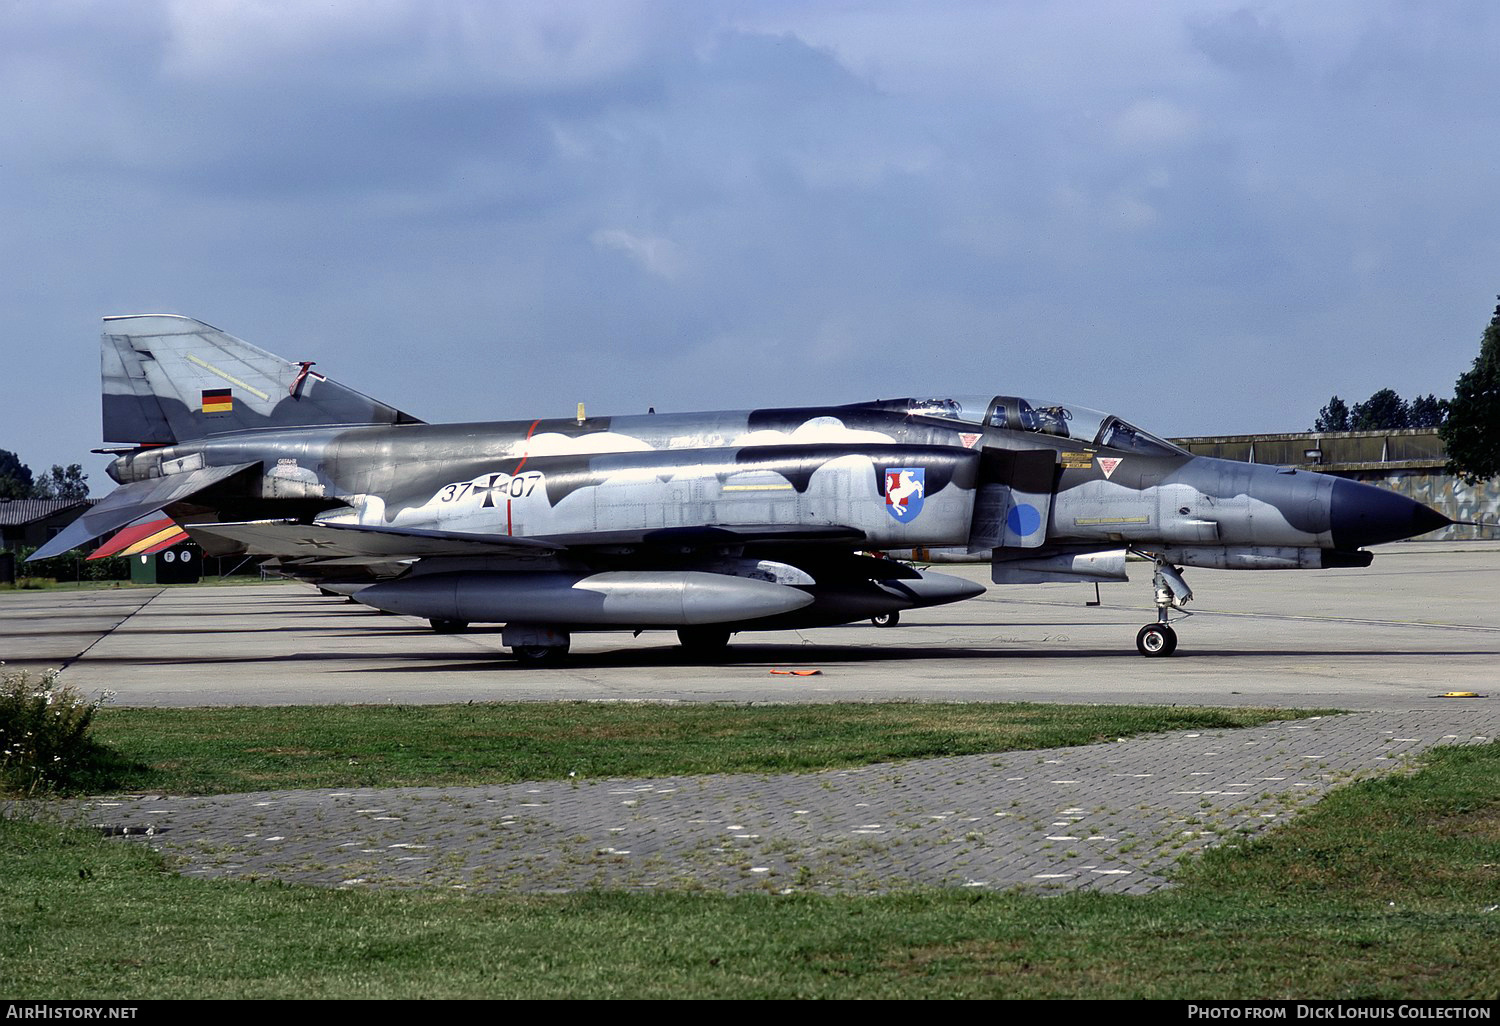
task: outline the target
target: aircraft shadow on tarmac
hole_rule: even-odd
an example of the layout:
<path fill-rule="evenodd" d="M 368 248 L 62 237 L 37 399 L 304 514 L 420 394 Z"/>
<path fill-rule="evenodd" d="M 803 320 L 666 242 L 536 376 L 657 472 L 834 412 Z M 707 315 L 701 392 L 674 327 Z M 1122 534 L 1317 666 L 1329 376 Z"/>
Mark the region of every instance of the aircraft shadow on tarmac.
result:
<path fill-rule="evenodd" d="M 110 633 L 115 627 L 114 622 L 107 624 L 93 627 L 85 626 L 64 627 L 52 629 L 31 629 L 15 632 L 15 636 L 23 636 L 28 639 L 33 639 L 45 637 L 96 637 Z"/>
<path fill-rule="evenodd" d="M 369 633 L 333 633 L 328 626 L 294 626 L 278 625 L 259 627 L 242 626 L 166 627 L 151 627 L 147 628 L 133 627 L 126 632 L 130 637 L 141 636 L 178 637 L 195 635 L 202 636 L 256 634 L 309 634 L 335 638 L 354 638 L 369 637 Z M 83 634 L 100 632 L 69 631 L 64 633 Z"/>
<path fill-rule="evenodd" d="M 190 658 L 164 658 L 147 654 L 124 656 L 90 656 L 81 662 L 87 667 L 258 664 L 273 665 L 359 661 L 362 665 L 350 667 L 329 666 L 331 673 L 406 673 L 471 672 L 477 669 L 553 674 L 564 680 L 570 671 L 613 668 L 642 670 L 667 667 L 696 667 L 708 670 L 761 669 L 911 661 L 945 661 L 974 662 L 1013 659 L 1120 659 L 1135 663 L 1138 657 L 1132 648 L 918 647 L 791 646 L 776 644 L 732 645 L 720 658 L 710 659 L 688 655 L 672 644 L 665 644 L 649 648 L 573 654 L 554 666 L 540 668 L 522 664 L 500 652 L 476 651 L 471 659 L 456 658 L 453 652 L 426 652 L 397 649 L 378 652 L 305 652 L 271 655 L 206 655 Z M 1167 667 L 1179 661 L 1270 659 L 1305 656 L 1327 659 L 1411 658 L 1432 659 L 1432 650 L 1366 649 L 1344 651 L 1281 648 L 1263 651 L 1220 649 L 1180 650 Z M 1442 652 L 1443 656 L 1484 656 L 1494 654 L 1488 650 Z"/>

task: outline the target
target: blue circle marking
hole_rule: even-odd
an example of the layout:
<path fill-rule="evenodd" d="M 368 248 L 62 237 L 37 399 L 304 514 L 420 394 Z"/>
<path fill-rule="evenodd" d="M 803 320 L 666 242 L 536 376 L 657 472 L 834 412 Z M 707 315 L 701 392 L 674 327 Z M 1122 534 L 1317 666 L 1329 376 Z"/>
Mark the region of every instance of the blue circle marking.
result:
<path fill-rule="evenodd" d="M 1007 517 L 1007 526 L 1012 533 L 1021 537 L 1026 537 L 1034 533 L 1040 528 L 1042 519 L 1039 511 L 1034 507 L 1028 504 L 1022 504 L 1012 508 Z"/>

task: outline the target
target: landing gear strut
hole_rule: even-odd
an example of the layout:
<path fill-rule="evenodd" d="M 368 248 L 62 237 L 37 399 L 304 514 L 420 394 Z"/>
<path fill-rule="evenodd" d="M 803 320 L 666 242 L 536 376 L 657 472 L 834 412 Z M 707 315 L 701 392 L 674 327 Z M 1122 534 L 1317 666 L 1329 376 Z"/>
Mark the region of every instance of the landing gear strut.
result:
<path fill-rule="evenodd" d="M 1179 569 L 1172 566 L 1159 556 L 1154 556 L 1155 572 L 1153 578 L 1153 588 L 1157 612 L 1157 622 L 1142 627 L 1136 636 L 1136 647 L 1141 655 L 1149 657 L 1163 657 L 1172 655 L 1177 648 L 1178 640 L 1175 630 L 1168 622 L 1168 614 L 1171 607 L 1181 609 L 1192 597 L 1192 592 L 1183 578 Z"/>

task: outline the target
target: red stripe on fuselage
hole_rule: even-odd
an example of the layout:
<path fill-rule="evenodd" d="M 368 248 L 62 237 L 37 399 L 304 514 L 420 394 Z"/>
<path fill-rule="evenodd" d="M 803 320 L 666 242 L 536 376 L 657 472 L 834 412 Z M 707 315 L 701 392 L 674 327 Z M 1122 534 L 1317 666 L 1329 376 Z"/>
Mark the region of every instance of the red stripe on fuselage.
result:
<path fill-rule="evenodd" d="M 513 535 L 511 508 L 512 499 L 508 495 L 506 500 L 507 510 L 507 536 Z M 523 454 L 522 458 L 511 477 L 518 476 L 529 457 L 529 450 Z M 538 419 L 533 421 L 526 435 L 525 441 L 529 442 L 540 421 Z"/>

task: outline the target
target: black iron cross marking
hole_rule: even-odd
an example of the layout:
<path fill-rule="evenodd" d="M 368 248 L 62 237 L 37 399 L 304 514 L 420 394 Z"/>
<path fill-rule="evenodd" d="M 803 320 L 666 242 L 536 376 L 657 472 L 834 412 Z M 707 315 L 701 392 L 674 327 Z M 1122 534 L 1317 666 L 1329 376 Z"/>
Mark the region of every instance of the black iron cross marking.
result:
<path fill-rule="evenodd" d="M 495 506 L 494 495 L 495 491 L 503 491 L 509 486 L 497 486 L 495 482 L 506 475 L 498 474 L 489 475 L 487 485 L 477 486 L 472 490 L 476 493 L 484 492 L 485 496 L 481 508 L 491 508 Z"/>

